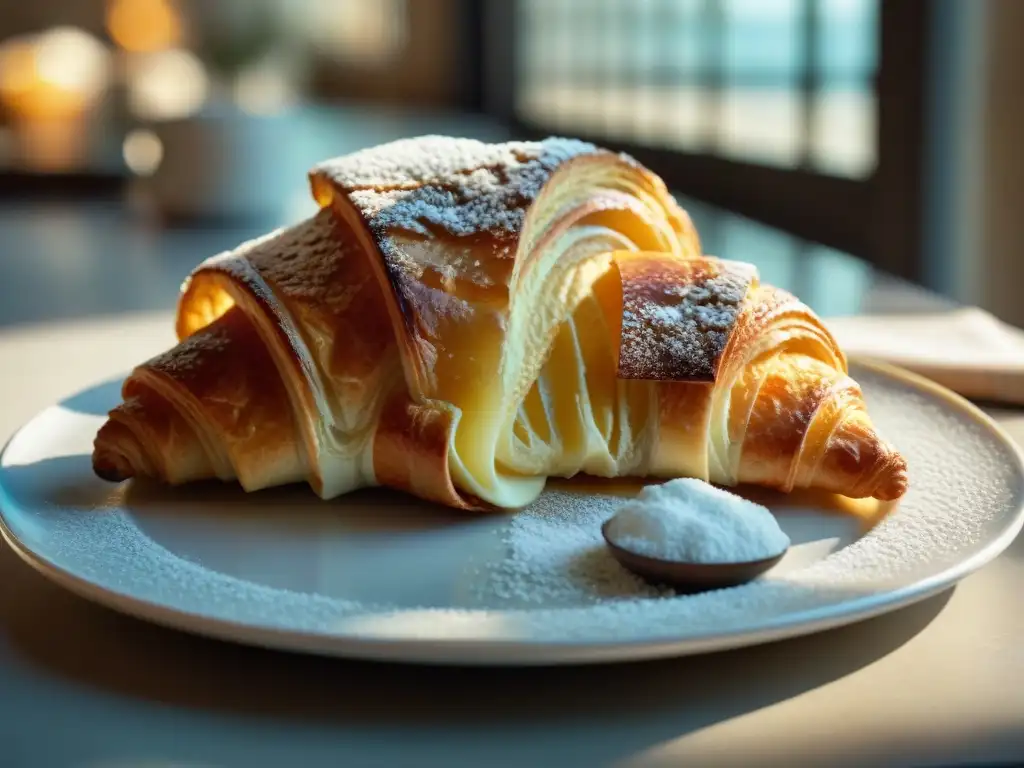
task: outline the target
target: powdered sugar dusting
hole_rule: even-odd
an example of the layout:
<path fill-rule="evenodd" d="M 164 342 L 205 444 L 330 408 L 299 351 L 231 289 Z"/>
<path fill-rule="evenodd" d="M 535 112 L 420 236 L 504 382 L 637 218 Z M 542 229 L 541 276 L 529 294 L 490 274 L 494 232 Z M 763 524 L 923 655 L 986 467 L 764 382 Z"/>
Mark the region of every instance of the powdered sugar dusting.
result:
<path fill-rule="evenodd" d="M 565 160 L 578 154 L 595 151 L 594 145 L 574 139 L 552 137 L 540 142 L 483 143 L 477 140 L 436 135 L 427 135 L 389 142 L 325 161 L 315 166 L 314 173 L 322 173 L 343 189 L 350 191 L 361 188 L 386 189 L 409 189 L 447 180 L 457 175 L 474 175 L 482 169 L 520 166 L 536 162 L 552 170 Z M 486 177 L 478 177 L 475 183 L 486 182 Z"/>
<path fill-rule="evenodd" d="M 358 295 L 369 292 L 377 293 L 379 289 L 371 283 L 372 276 L 355 240 L 330 210 L 321 210 L 312 217 L 243 243 L 234 249 L 209 258 L 196 268 L 196 273 L 210 267 L 238 273 L 241 264 L 248 264 L 272 287 L 277 297 L 291 305 L 301 304 L 308 310 L 333 314 L 342 310 Z M 374 329 L 380 326 L 380 318 L 387 320 L 383 308 L 374 319 Z M 371 318 L 364 316 L 362 322 L 371 323 Z"/>
<path fill-rule="evenodd" d="M 471 315 L 469 304 L 455 294 L 460 281 L 477 287 L 503 286 L 512 270 L 512 261 L 527 212 L 555 170 L 565 162 L 577 156 L 604 152 L 593 145 L 573 139 L 549 138 L 539 142 L 484 143 L 474 140 L 440 136 L 423 136 L 384 144 L 318 164 L 312 172 L 329 180 L 356 210 L 379 249 L 413 350 L 422 376 L 428 380 L 438 353 L 432 333 L 443 321 L 462 322 Z M 441 285 L 428 284 L 435 275 Z"/>
<path fill-rule="evenodd" d="M 612 557 L 601 536 L 600 527 L 625 500 L 619 496 L 549 490 L 529 507 L 515 516 L 503 534 L 504 558 L 488 564 L 476 577 L 472 592 L 481 603 L 506 607 L 551 606 L 564 607 L 595 604 L 623 598 L 654 598 L 671 595 L 670 591 L 650 586 L 624 568 Z"/>
<path fill-rule="evenodd" d="M 143 365 L 147 368 L 158 371 L 180 381 L 186 382 L 203 373 L 203 363 L 225 352 L 233 341 L 228 325 L 222 322 L 213 324 L 183 339 L 178 345 L 151 358 Z M 231 309 L 228 313 L 239 310 Z"/>
<path fill-rule="evenodd" d="M 489 236 L 499 242 L 495 247 L 507 250 L 499 241 L 517 240 L 528 209 L 556 168 L 573 157 L 600 152 L 594 145 L 573 139 L 549 138 L 539 142 L 484 143 L 474 140 L 440 136 L 425 136 L 388 143 L 324 162 L 313 170 L 327 177 L 347 196 L 363 218 L 393 270 L 415 271 L 417 267 L 396 243 L 393 235 L 458 238 Z"/>
<path fill-rule="evenodd" d="M 653 270 L 640 263 L 635 271 L 623 270 L 623 314 L 619 374 L 621 378 L 713 382 L 721 355 L 743 309 L 748 290 L 755 275 L 753 269 L 746 265 L 707 258 L 674 264 L 655 263 Z"/>

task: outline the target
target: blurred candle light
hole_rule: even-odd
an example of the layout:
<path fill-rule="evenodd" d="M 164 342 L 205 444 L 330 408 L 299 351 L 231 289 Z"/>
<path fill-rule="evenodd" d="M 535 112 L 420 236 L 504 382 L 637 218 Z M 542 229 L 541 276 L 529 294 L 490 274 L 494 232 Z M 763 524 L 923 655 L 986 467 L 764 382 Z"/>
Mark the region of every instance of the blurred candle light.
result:
<path fill-rule="evenodd" d="M 19 118 L 66 118 L 79 115 L 93 105 L 108 88 L 110 77 L 109 53 L 101 42 L 84 31 L 70 27 L 58 27 L 37 35 L 10 39 L 0 49 L 0 100 Z"/>
<path fill-rule="evenodd" d="M 46 32 L 37 39 L 35 54 L 37 71 L 42 80 L 64 90 L 80 93 L 90 102 L 106 89 L 110 78 L 109 54 L 105 46 L 98 40 L 84 31 L 69 27 L 60 27 Z"/>
<path fill-rule="evenodd" d="M 110 55 L 103 43 L 83 30 L 67 26 L 57 27 L 35 35 L 12 38 L 0 46 L 0 104 L 10 113 L 10 156 L 31 167 L 46 171 L 64 170 L 80 164 L 86 151 L 86 122 L 91 111 L 107 91 L 110 80 Z"/>
<path fill-rule="evenodd" d="M 171 0 L 111 0 L 107 6 L 106 23 L 109 34 L 118 46 L 126 51 L 134 53 L 147 53 L 168 49 L 180 45 L 182 36 L 182 23 L 179 11 Z"/>
<path fill-rule="evenodd" d="M 209 78 L 201 61 L 191 52 L 180 48 L 133 57 L 127 74 L 128 104 L 133 114 L 143 119 L 155 121 L 185 118 L 197 112 L 205 102 L 209 91 Z"/>
<path fill-rule="evenodd" d="M 38 86 L 39 80 L 36 64 L 34 42 L 32 38 L 11 38 L 0 46 L 0 96 L 11 111 L 20 112 L 19 106 L 26 96 L 33 88 Z"/>
<path fill-rule="evenodd" d="M 138 176 L 151 176 L 159 167 L 163 158 L 163 145 L 159 137 L 150 130 L 137 129 L 128 133 L 125 138 L 122 149 L 124 160 L 129 169 Z"/>
<path fill-rule="evenodd" d="M 233 88 L 233 95 L 236 102 L 243 111 L 255 115 L 274 115 L 283 112 L 295 102 L 297 97 L 294 87 L 282 70 L 270 64 L 261 64 L 241 72 L 235 81 Z"/>

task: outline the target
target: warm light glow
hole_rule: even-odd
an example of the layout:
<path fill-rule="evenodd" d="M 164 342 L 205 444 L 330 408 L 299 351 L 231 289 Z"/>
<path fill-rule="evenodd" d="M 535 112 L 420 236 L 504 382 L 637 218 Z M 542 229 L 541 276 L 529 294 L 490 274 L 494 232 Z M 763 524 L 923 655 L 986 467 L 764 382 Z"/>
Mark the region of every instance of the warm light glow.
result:
<path fill-rule="evenodd" d="M 31 89 L 33 85 L 37 83 L 39 78 L 36 66 L 34 45 L 30 39 L 19 38 L 8 41 L 0 47 L 0 95 L 9 100 L 15 99 Z"/>
<path fill-rule="evenodd" d="M 402 51 L 409 33 L 407 26 L 407 0 L 310 0 L 303 5 L 308 32 L 316 46 L 331 56 L 361 64 L 377 66 L 393 60 Z"/>
<path fill-rule="evenodd" d="M 170 50 L 141 56 L 132 62 L 128 72 L 128 103 L 132 112 L 143 119 L 154 120 L 179 119 L 193 114 L 201 108 L 207 97 L 209 86 L 208 77 L 202 63 L 194 54 L 184 50 Z"/>
<path fill-rule="evenodd" d="M 233 90 L 235 101 L 242 110 L 255 115 L 270 115 L 279 113 L 295 101 L 296 94 L 283 71 L 267 65 L 252 68 L 241 73 L 235 82 Z"/>
<path fill-rule="evenodd" d="M 15 153 L 20 165 L 41 172 L 61 172 L 80 167 L 88 153 L 87 138 L 79 117 L 72 116 L 50 119 L 44 118 L 27 120 L 18 125 Z"/>
<path fill-rule="evenodd" d="M 127 134 L 123 143 L 123 156 L 126 164 L 133 173 L 140 176 L 150 176 L 159 168 L 163 158 L 163 144 L 156 134 L 149 130 L 137 129 Z"/>
<path fill-rule="evenodd" d="M 37 35 L 12 38 L 0 46 L 0 100 L 20 119 L 61 119 L 82 114 L 107 90 L 110 77 L 109 53 L 100 41 L 83 31 L 72 27 L 58 27 Z"/>
<path fill-rule="evenodd" d="M 521 634 L 523 630 L 509 614 L 502 614 L 486 611 L 460 612 L 441 609 L 422 608 L 395 610 L 391 612 L 367 613 L 342 618 L 338 623 L 337 630 L 354 636 L 395 639 L 406 639 L 414 637 L 421 641 L 466 640 L 484 641 L 489 639 L 514 637 Z"/>
<path fill-rule="evenodd" d="M 84 31 L 70 27 L 60 27 L 46 32 L 38 38 L 35 49 L 36 68 L 40 79 L 65 90 L 76 91 L 91 97 L 105 89 L 109 80 L 109 53 L 101 42 Z"/>
<path fill-rule="evenodd" d="M 161 51 L 180 44 L 182 33 L 181 17 L 175 5 L 169 0 L 112 0 L 108 3 L 107 16 L 107 28 L 112 38 L 121 48 L 134 53 Z"/>

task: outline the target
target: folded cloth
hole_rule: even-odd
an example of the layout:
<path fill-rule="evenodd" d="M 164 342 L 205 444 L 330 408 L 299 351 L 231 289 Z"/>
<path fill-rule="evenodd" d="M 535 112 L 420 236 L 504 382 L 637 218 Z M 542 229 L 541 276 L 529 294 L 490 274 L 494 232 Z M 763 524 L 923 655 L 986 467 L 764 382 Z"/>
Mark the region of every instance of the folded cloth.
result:
<path fill-rule="evenodd" d="M 871 358 L 901 366 L 927 377 L 966 397 L 1024 406 L 1024 332 L 977 308 L 965 308 L 936 314 L 876 315 L 829 318 L 826 323 L 849 356 Z"/>

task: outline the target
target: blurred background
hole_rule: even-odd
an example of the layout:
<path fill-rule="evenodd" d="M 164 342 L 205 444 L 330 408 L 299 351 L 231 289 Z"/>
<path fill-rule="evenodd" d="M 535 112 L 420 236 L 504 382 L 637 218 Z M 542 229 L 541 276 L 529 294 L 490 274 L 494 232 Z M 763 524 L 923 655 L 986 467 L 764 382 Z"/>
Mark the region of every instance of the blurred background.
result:
<path fill-rule="evenodd" d="M 792 288 L 825 315 L 864 312 L 890 287 L 898 286 L 908 311 L 953 301 L 978 304 L 1010 322 L 1024 326 L 1024 214 L 1024 0 L 491 0 L 0 0 L 0 325 L 173 306 L 178 282 L 198 260 L 313 211 L 304 173 L 315 161 L 402 136 L 443 132 L 493 140 L 569 133 L 629 152 L 658 171 L 696 219 L 709 253 L 757 262 L 765 279 Z"/>

